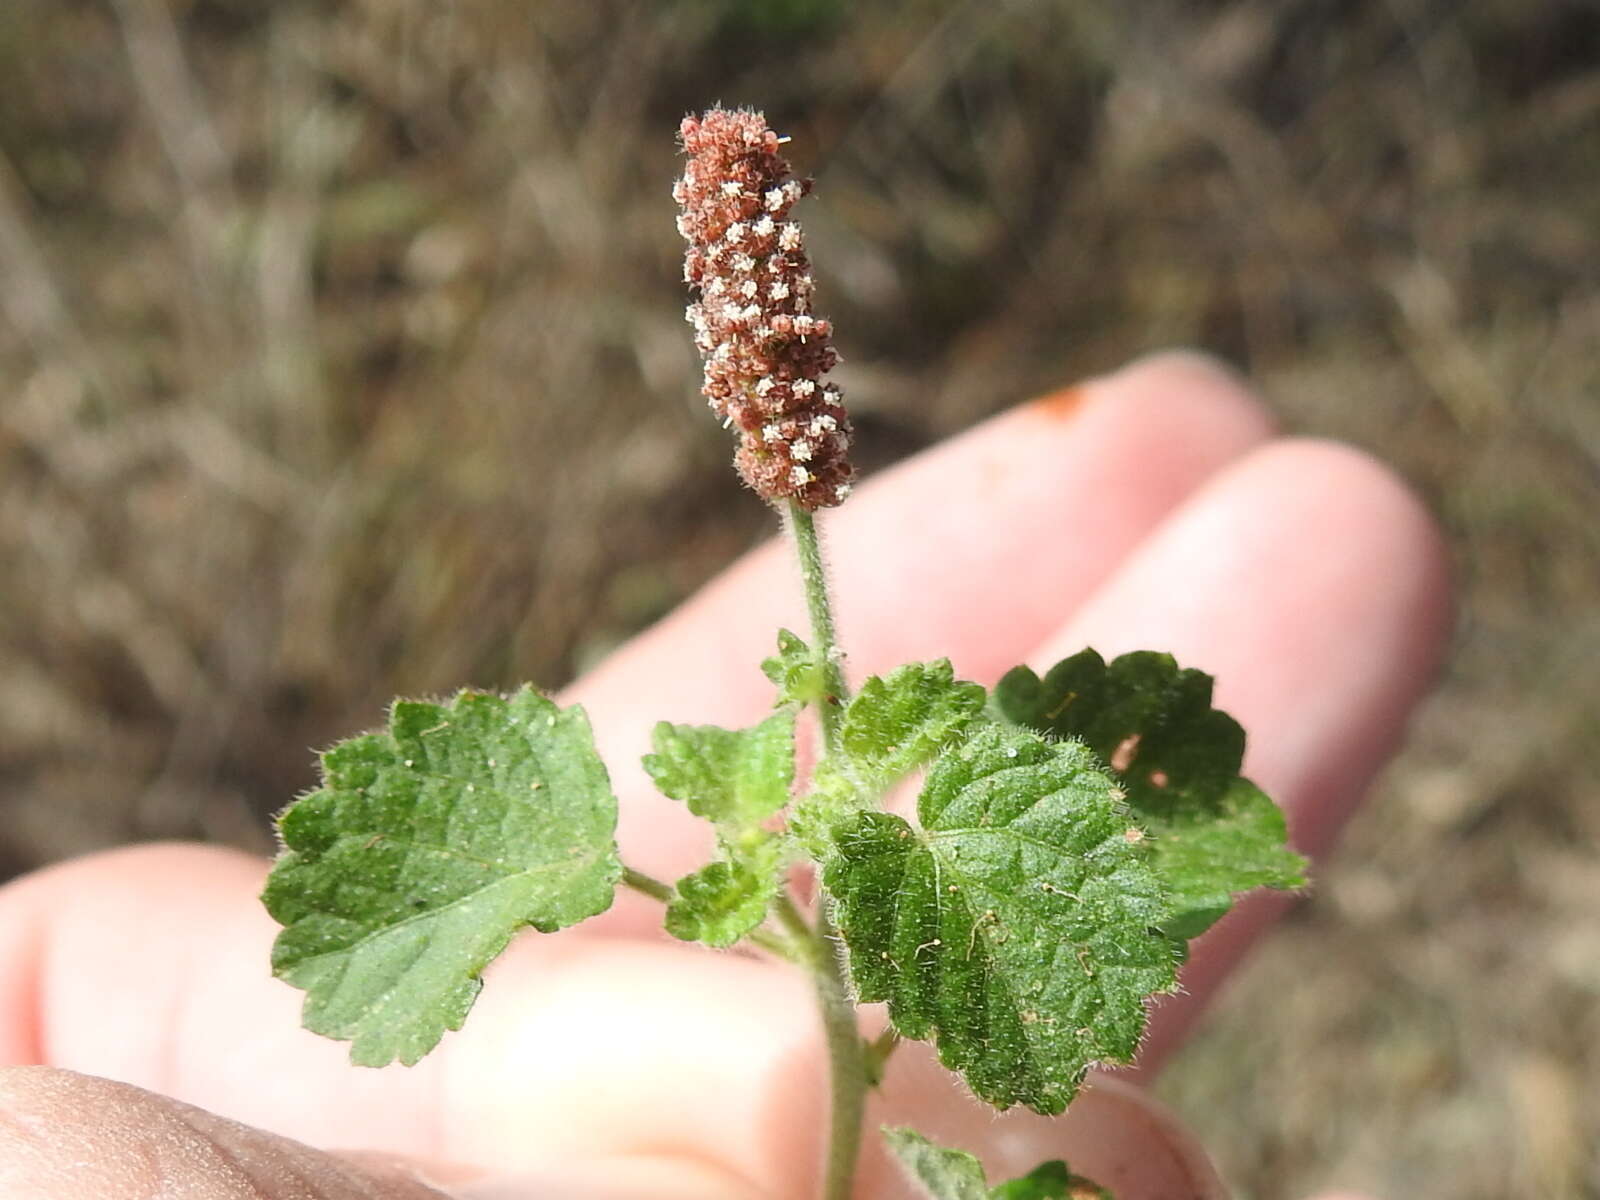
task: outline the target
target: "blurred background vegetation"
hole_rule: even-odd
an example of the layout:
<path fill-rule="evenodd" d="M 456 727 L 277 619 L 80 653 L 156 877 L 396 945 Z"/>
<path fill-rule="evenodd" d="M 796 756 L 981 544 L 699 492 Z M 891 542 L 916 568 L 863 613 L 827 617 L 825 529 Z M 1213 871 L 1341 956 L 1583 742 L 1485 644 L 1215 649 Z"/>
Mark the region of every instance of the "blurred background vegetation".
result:
<path fill-rule="evenodd" d="M 1248 970 L 1162 1088 L 1206 1134 L 1243 1197 L 1290 1197 L 1337 1182 L 1400 1197 L 1600 1196 L 1600 800 L 1592 765 L 1600 744 L 1600 6 L 1590 0 L 1149 0 L 1145 1 L 551 0 L 4 0 L 0 24 L 0 876 L 99 845 L 176 835 L 269 849 L 265 817 L 310 780 L 309 748 L 373 723 L 392 694 L 565 681 L 766 533 L 767 519 L 724 467 L 729 448 L 697 396 L 669 198 L 676 120 L 714 100 L 762 106 L 821 184 L 806 217 L 869 470 L 1042 390 L 1176 342 L 1209 348 L 1251 373 L 1289 427 L 1371 446 L 1414 480 L 1452 531 L 1464 597 L 1457 653 L 1406 754 L 1307 904 Z"/>

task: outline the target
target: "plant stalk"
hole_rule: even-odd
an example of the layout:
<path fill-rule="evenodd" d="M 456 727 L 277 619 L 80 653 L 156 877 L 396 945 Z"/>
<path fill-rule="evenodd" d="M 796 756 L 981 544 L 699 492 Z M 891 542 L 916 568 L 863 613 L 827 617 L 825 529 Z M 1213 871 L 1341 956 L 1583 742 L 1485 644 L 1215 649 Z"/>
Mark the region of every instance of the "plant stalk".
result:
<path fill-rule="evenodd" d="M 779 903 L 779 919 L 797 940 L 808 934 L 813 951 L 812 972 L 829 1056 L 831 1099 L 828 1147 L 825 1159 L 822 1200 L 850 1200 L 861 1146 L 869 1079 L 867 1059 L 846 977 L 827 895 L 819 885 L 819 903 L 815 926 L 808 923 L 786 894 Z M 842 671 L 821 548 L 813 514 L 790 502 L 787 522 L 797 551 L 810 619 L 815 670 L 824 690 L 817 703 L 825 756 L 839 752 L 841 716 L 848 695 Z"/>
<path fill-rule="evenodd" d="M 839 728 L 843 707 L 848 695 L 839 662 L 840 658 L 821 548 L 813 514 L 791 501 L 788 512 L 788 523 L 798 555 L 812 632 L 811 646 L 815 668 L 825 693 L 817 704 L 825 749 L 830 755 L 838 749 Z"/>
<path fill-rule="evenodd" d="M 866 1058 L 857 1023 L 855 1006 L 847 988 L 835 929 L 827 911 L 828 899 L 823 895 L 816 928 L 816 970 L 814 975 L 830 1062 L 832 1101 L 822 1200 L 850 1200 L 861 1146 L 869 1084 Z"/>
<path fill-rule="evenodd" d="M 633 890 L 663 903 L 670 902 L 674 895 L 674 890 L 671 886 L 644 873 L 624 866 L 621 883 Z"/>

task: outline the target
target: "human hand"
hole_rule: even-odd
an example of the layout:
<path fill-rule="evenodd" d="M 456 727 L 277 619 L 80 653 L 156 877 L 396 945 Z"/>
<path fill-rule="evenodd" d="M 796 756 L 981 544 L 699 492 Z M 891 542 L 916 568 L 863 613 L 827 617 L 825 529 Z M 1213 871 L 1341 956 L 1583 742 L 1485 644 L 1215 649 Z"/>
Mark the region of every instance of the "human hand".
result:
<path fill-rule="evenodd" d="M 274 927 L 257 900 L 265 865 L 240 853 L 164 845 L 111 852 L 44 870 L 0 890 L 0 1063 L 44 1066 L 0 1072 L 0 1195 L 56 1200 L 144 1198 L 521 1196 L 623 1200 L 801 1200 L 814 1194 L 825 1102 L 825 1058 L 807 981 L 783 966 L 672 942 L 659 932 L 659 908 L 626 892 L 608 914 L 558 938 L 524 937 L 493 967 L 471 1023 L 416 1068 L 353 1069 L 344 1048 L 298 1028 L 299 994 L 266 974 Z M 857 677 L 914 659 L 950 655 L 959 674 L 987 683 L 1021 660 L 1041 668 L 1087 644 L 1108 655 L 1154 646 L 1218 677 L 1218 702 L 1250 731 L 1246 771 L 1285 807 L 1299 848 L 1321 853 L 1393 747 L 1437 663 L 1448 622 L 1447 580 L 1432 523 L 1383 468 L 1344 447 L 1273 437 L 1268 418 L 1232 378 L 1193 356 L 1163 356 L 995 419 L 867 484 L 828 524 L 841 633 Z M 568 692 L 588 708 L 624 808 L 618 839 L 629 864 L 672 879 L 704 860 L 704 827 L 654 791 L 637 764 L 655 720 L 744 724 L 767 710 L 771 691 L 756 667 L 777 624 L 803 628 L 803 606 L 787 557 L 769 548 L 751 555 Z M 1092 1086 L 1061 1119 L 1013 1111 L 997 1119 L 959 1093 L 919 1044 L 897 1052 L 870 1123 L 911 1123 L 938 1141 L 979 1151 L 999 1179 L 1059 1156 L 1129 1199 L 1217 1194 L 1203 1158 L 1187 1137 L 1122 1080 Z M 1179 1042 L 1211 991 L 1285 903 L 1257 895 L 1194 945 L 1183 992 L 1157 1007 L 1139 1070 L 1152 1071 Z M 911 1194 L 874 1145 L 863 1164 L 859 1194 L 885 1200 Z M 363 1148 L 357 1156 L 315 1152 L 300 1144 Z"/>

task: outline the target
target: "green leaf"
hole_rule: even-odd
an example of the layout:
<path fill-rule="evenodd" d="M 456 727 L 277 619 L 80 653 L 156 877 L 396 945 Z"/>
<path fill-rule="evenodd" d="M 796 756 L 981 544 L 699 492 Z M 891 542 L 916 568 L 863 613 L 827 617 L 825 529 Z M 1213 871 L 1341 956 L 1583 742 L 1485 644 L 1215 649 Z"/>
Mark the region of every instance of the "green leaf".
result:
<path fill-rule="evenodd" d="M 819 859 L 827 856 L 827 829 L 850 809 L 875 804 L 896 780 L 928 762 L 982 712 L 986 694 L 979 684 L 956 680 L 949 660 L 902 665 L 885 677 L 869 677 L 848 704 L 840 721 L 840 754 L 825 759 L 814 771 L 809 795 L 791 816 L 790 830 Z"/>
<path fill-rule="evenodd" d="M 731 731 L 712 726 L 678 726 L 663 722 L 654 729 L 654 753 L 646 756 L 643 765 L 665 795 L 684 802 L 693 813 L 716 824 L 722 858 L 679 880 L 666 914 L 666 928 L 674 937 L 724 948 L 735 944 L 765 921 L 787 861 L 787 842 L 761 826 L 789 802 L 794 772 L 794 711 L 785 708 L 750 729 Z"/>
<path fill-rule="evenodd" d="M 1170 655 L 1147 652 L 1125 654 L 1108 665 L 1091 649 L 1059 662 L 1041 679 L 1025 666 L 1012 669 L 995 688 L 990 705 L 1003 719 L 1054 736 L 1081 740 L 1113 768 L 1137 817 L 1152 836 L 1148 852 L 1174 899 L 1174 914 L 1164 929 L 1175 938 L 1194 937 L 1229 909 L 1233 895 L 1257 887 L 1294 888 L 1304 886 L 1304 860 L 1286 848 L 1283 815 L 1265 795 L 1239 775 L 1245 743 L 1244 731 L 1229 715 L 1211 707 L 1212 678 L 1196 669 L 1180 669 Z"/>
<path fill-rule="evenodd" d="M 956 680 L 950 661 L 943 659 L 928 663 L 906 664 L 884 677 L 869 677 L 845 709 L 839 736 L 853 776 L 863 789 L 876 796 L 901 776 L 929 761 L 983 710 L 986 692 L 979 684 Z"/>
<path fill-rule="evenodd" d="M 1046 1114 L 1062 1111 L 1092 1062 L 1130 1062 L 1145 1025 L 1144 999 L 1175 986 L 1172 945 L 1156 930 L 1169 915 L 1161 885 L 1135 844 L 1141 835 L 1113 783 L 1086 749 L 1076 743 L 1054 744 L 1022 729 L 983 723 L 933 764 L 918 802 L 919 830 L 892 813 L 856 810 L 833 827 L 834 851 L 823 869 L 861 1002 L 888 1001 L 891 1020 L 905 1037 L 935 1038 L 943 1064 L 962 1073 L 975 1094 L 1002 1109 L 1019 1102 Z"/>
<path fill-rule="evenodd" d="M 1201 813 L 1174 812 L 1165 822 L 1150 825 L 1159 832 L 1151 845 L 1152 861 L 1168 889 L 1175 915 L 1162 927 L 1169 936 L 1181 939 L 1195 938 L 1230 909 L 1233 895 L 1258 887 L 1289 889 L 1305 886 L 1305 860 L 1285 847 L 1286 823 L 1276 804 L 1249 780 L 1238 776 L 1218 800 Z"/>
<path fill-rule="evenodd" d="M 979 1160 L 968 1152 L 940 1146 L 910 1128 L 885 1128 L 883 1132 L 886 1143 L 908 1176 L 932 1200 L 989 1200 L 989 1191 L 984 1170 Z"/>
<path fill-rule="evenodd" d="M 306 993 L 303 1022 L 313 1032 L 353 1041 L 351 1059 L 360 1065 L 413 1064 L 462 1023 L 481 986 L 480 973 L 523 925 L 550 933 L 606 910 L 622 872 L 613 841 L 617 805 L 582 708 L 561 709 L 526 687 L 511 698 L 464 692 L 447 705 L 401 700 L 393 706 L 388 731 L 353 738 L 322 754 L 323 787 L 292 805 L 278 820 L 285 850 L 270 874 L 263 899 L 272 916 L 285 926 L 273 946 L 273 971 Z"/>
<path fill-rule="evenodd" d="M 1057 1159 L 1043 1164 L 1028 1175 L 993 1188 L 989 1200 L 1114 1200 L 1111 1193 L 1084 1177 L 1072 1173 L 1065 1162 Z"/>
<path fill-rule="evenodd" d="M 982 1164 L 973 1154 L 940 1146 L 910 1128 L 887 1128 L 883 1131 L 887 1144 L 907 1174 L 931 1200 L 1112 1200 L 1110 1194 L 1083 1177 L 1073 1174 L 1063 1161 L 1049 1161 L 1023 1177 L 989 1189 Z"/>
<path fill-rule="evenodd" d="M 732 947 L 764 922 L 780 887 L 785 859 L 781 842 L 773 839 L 730 860 L 719 860 L 677 881 L 677 894 L 669 903 L 664 924 L 669 934 L 682 940 L 697 941 L 718 948 Z"/>
<path fill-rule="evenodd" d="M 760 668 L 779 690 L 774 706 L 794 705 L 802 707 L 821 698 L 824 688 L 812 651 L 804 641 L 789 630 L 779 629 L 778 636 L 778 654 L 762 661 Z"/>
<path fill-rule="evenodd" d="M 644 766 L 665 796 L 684 802 L 695 815 L 705 818 L 736 840 L 787 805 L 794 776 L 794 711 L 785 708 L 750 729 L 732 731 L 713 726 L 684 726 L 661 722 L 653 733 L 654 753 L 644 757 Z"/>

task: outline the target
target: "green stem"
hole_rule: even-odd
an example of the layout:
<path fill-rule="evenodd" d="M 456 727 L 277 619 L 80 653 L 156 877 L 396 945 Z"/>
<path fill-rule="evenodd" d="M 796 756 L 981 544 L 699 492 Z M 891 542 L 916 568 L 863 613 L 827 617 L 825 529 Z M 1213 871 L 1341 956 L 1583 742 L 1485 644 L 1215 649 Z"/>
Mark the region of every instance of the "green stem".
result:
<path fill-rule="evenodd" d="M 817 934 L 811 924 L 800 911 L 788 889 L 780 891 L 775 905 L 779 921 L 796 941 L 811 947 L 815 940 Z"/>
<path fill-rule="evenodd" d="M 809 925 L 785 892 L 779 903 L 778 917 L 796 940 L 808 933 L 813 951 L 812 971 L 829 1056 L 832 1103 L 822 1200 L 850 1200 L 860 1151 L 868 1087 L 868 1066 L 826 893 L 821 894 L 815 927 Z M 811 625 L 814 666 L 824 690 L 817 704 L 826 755 L 839 754 L 841 715 L 848 695 L 842 672 L 819 537 L 813 515 L 791 502 L 787 516 L 800 564 Z"/>
<path fill-rule="evenodd" d="M 670 902 L 675 893 L 673 887 L 644 873 L 625 866 L 623 870 L 622 883 L 633 890 L 663 903 Z"/>
<path fill-rule="evenodd" d="M 816 954 L 814 979 L 830 1063 L 832 1106 L 822 1200 L 850 1200 L 861 1146 L 869 1082 L 867 1061 L 857 1023 L 855 1006 L 847 989 L 835 929 L 827 913 L 825 897 L 815 933 Z"/>
<path fill-rule="evenodd" d="M 796 939 L 758 929 L 747 935 L 745 940 L 789 962 L 805 966 L 811 965 L 812 955 L 809 946 L 812 935 L 809 925 L 803 925 L 803 931 Z M 624 867 L 621 883 L 637 892 L 663 903 L 668 903 L 675 897 L 675 888 L 633 868 Z"/>
<path fill-rule="evenodd" d="M 788 514 L 788 525 L 793 537 L 800 565 L 811 626 L 814 664 L 825 693 L 818 705 L 825 750 L 831 754 L 838 750 L 839 725 L 843 707 L 848 695 L 839 662 L 839 654 L 820 543 L 813 514 L 791 502 Z"/>

